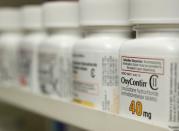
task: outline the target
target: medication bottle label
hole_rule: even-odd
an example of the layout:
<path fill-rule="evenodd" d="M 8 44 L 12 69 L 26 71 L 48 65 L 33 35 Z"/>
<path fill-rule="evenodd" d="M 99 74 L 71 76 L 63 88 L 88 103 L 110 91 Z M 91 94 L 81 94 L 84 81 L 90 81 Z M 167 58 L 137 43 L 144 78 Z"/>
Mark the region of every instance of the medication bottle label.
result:
<path fill-rule="evenodd" d="M 60 48 L 59 51 L 59 64 L 60 62 L 59 69 L 59 86 L 57 88 L 57 92 L 59 97 L 64 98 L 67 100 L 68 99 L 72 100 L 72 82 L 73 84 L 72 77 L 72 48 L 68 48 L 68 47 L 66 48 Z"/>
<path fill-rule="evenodd" d="M 119 109 L 119 92 L 118 94 L 119 88 L 119 83 L 118 78 L 119 80 L 118 69 L 118 53 L 117 51 L 112 53 L 110 52 L 100 51 L 78 50 L 80 49 L 74 51 L 76 52 L 73 55 L 73 62 L 74 84 L 74 97 L 75 97 L 74 101 L 81 104 L 99 109 L 105 111 L 113 112 L 117 113 Z"/>
<path fill-rule="evenodd" d="M 57 86 L 59 82 L 58 83 L 59 75 L 58 77 L 59 72 L 58 74 L 59 70 L 58 68 L 59 66 L 58 61 L 57 54 L 54 53 L 56 52 L 48 51 L 50 52 L 40 51 L 39 54 L 39 72 L 38 70 L 39 74 L 39 83 L 41 91 L 46 94 L 54 94 Z"/>
<path fill-rule="evenodd" d="M 19 50 L 18 62 L 19 64 L 19 79 L 20 85 L 25 86 L 30 86 L 31 71 L 32 65 L 33 54 L 32 50 L 25 48 L 21 47 Z"/>
<path fill-rule="evenodd" d="M 1 84 L 5 79 L 6 77 L 7 79 L 7 71 L 6 73 L 7 69 L 5 61 L 5 53 L 4 55 L 5 52 L 6 51 L 0 48 L 0 78 Z"/>
<path fill-rule="evenodd" d="M 1 84 L 4 83 L 6 85 L 10 85 L 10 83 L 17 84 L 16 81 L 17 83 L 16 79 L 17 73 L 17 64 L 16 53 L 13 51 L 12 51 L 9 49 L 4 48 L 4 50 L 1 46 L 0 51 L 0 80 Z"/>
<path fill-rule="evenodd" d="M 120 80 L 121 86 L 120 111 L 121 115 L 124 115 L 136 119 L 148 122 L 155 122 L 158 124 L 179 130 L 179 94 L 179 77 L 178 79 L 179 73 L 179 65 L 178 58 L 161 58 L 153 57 L 125 56 L 121 56 Z"/>

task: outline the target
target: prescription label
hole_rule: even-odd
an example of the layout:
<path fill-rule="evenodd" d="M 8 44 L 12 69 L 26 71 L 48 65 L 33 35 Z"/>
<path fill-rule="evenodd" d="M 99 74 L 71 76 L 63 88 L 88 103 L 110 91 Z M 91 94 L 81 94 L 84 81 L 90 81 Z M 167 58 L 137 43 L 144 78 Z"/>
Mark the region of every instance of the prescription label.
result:
<path fill-rule="evenodd" d="M 178 80 L 179 72 L 179 65 L 178 58 L 164 58 L 154 57 L 128 56 L 124 55 L 120 57 L 121 62 L 120 67 L 120 89 L 121 87 L 120 96 L 121 94 L 120 103 L 120 109 L 121 115 L 124 115 L 128 117 L 151 123 L 155 122 L 157 124 L 162 125 L 171 129 L 179 130 L 179 94 L 179 78 Z"/>
<path fill-rule="evenodd" d="M 73 55 L 73 61 L 74 93 L 74 97 L 75 97 L 74 101 L 78 103 L 96 108 L 105 111 L 116 112 L 114 113 L 118 112 L 119 108 L 119 76 L 118 71 L 119 73 L 118 62 L 118 53 L 112 52 L 114 53 L 102 51 L 92 51 L 76 50 L 74 54 Z"/>

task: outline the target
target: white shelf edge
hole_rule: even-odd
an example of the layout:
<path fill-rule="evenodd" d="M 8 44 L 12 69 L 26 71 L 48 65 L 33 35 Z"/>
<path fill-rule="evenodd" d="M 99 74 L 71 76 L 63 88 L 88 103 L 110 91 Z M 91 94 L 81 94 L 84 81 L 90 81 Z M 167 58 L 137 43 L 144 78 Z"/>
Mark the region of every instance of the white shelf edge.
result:
<path fill-rule="evenodd" d="M 164 128 L 144 123 L 114 115 L 95 110 L 79 106 L 74 104 L 62 102 L 63 101 L 53 99 L 46 96 L 41 95 L 37 95 L 30 92 L 29 91 L 17 88 L 0 88 L 0 101 L 10 104 L 15 106 L 47 117 L 69 124 L 89 130 L 94 131 L 147 131 L 168 131 L 170 130 Z"/>

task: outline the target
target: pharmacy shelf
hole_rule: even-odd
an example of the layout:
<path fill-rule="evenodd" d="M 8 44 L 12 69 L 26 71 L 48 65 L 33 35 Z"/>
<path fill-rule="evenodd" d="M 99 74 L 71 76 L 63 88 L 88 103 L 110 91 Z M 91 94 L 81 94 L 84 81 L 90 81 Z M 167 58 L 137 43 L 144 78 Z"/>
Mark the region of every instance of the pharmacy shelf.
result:
<path fill-rule="evenodd" d="M 84 107 L 77 105 L 60 101 L 60 100 L 50 98 L 47 96 L 34 94 L 29 91 L 25 89 L 15 88 L 0 88 L 0 101 L 3 102 L 7 103 L 25 110 L 33 112 L 53 119 L 56 120 L 69 124 L 71 124 L 78 127 L 92 131 L 168 131 L 168 130 L 161 127 L 155 126 L 132 120 L 115 115 L 110 114 L 95 110 Z"/>

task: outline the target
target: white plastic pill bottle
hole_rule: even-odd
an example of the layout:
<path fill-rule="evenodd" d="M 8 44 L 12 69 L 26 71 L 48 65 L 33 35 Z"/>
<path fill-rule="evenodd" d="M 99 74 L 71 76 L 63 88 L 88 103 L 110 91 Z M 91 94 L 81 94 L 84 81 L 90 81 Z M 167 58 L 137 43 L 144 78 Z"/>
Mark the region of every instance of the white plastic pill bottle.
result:
<path fill-rule="evenodd" d="M 132 118 L 148 122 L 166 126 L 173 130 L 179 130 L 179 73 L 179 15 L 178 11 L 179 9 L 179 0 L 131 0 L 131 12 L 130 21 L 135 25 L 134 29 L 136 30 L 137 36 L 137 40 L 132 40 L 126 43 L 121 47 L 120 56 L 121 60 L 120 63 L 121 67 L 120 76 L 121 89 L 120 108 L 120 114 Z"/>
<path fill-rule="evenodd" d="M 130 29 L 128 21 L 128 0 L 80 0 L 80 23 L 84 30 L 85 34 L 85 38 L 81 40 L 75 45 L 74 50 L 73 58 L 74 96 L 74 102 L 90 107 L 104 111 L 115 113 L 118 113 L 119 109 L 119 70 L 118 66 L 119 62 L 119 51 L 122 43 L 130 39 Z"/>
<path fill-rule="evenodd" d="M 39 54 L 39 75 L 40 85 L 39 85 L 41 89 L 44 93 L 51 94 L 55 96 L 57 95 L 59 97 L 64 100 L 72 100 L 72 52 L 73 46 L 81 37 L 79 29 L 79 7 L 78 2 L 69 1 L 65 2 L 61 1 L 56 1 L 52 2 L 49 2 L 45 3 L 43 7 L 44 15 L 44 25 L 48 32 L 48 37 L 40 47 Z"/>
<path fill-rule="evenodd" d="M 18 77 L 17 66 L 17 51 L 19 43 L 22 37 L 20 21 L 20 14 L 18 9 L 9 7 L 5 8 L 5 7 L 0 9 L 0 30 L 4 31 L 2 32 L 0 38 L 0 81 L 1 85 L 8 86 L 17 86 L 18 84 L 17 75 Z"/>
<path fill-rule="evenodd" d="M 39 5 L 28 5 L 30 6 L 26 6 L 22 7 L 21 12 L 21 19 L 22 27 L 24 32 L 24 36 L 19 47 L 19 55 L 18 59 L 19 69 L 19 82 L 21 86 L 25 87 L 29 87 L 35 92 L 39 92 L 38 83 L 38 58 L 38 48 L 39 46 L 45 38 L 46 36 L 46 34 L 43 27 L 42 18 L 42 7 Z"/>

